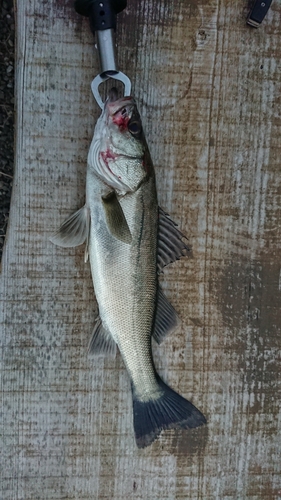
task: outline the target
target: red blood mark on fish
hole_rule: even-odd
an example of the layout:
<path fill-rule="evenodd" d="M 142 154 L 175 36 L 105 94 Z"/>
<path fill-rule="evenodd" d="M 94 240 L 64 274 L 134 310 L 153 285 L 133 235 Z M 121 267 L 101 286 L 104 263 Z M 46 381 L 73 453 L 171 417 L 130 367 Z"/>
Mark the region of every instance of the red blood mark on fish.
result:
<path fill-rule="evenodd" d="M 107 151 L 101 151 L 100 154 L 109 171 L 114 175 L 116 175 L 110 168 L 109 164 L 109 160 L 114 160 L 120 155 L 113 153 L 114 152 L 110 149 L 105 150 Z M 122 177 L 118 176 L 119 179 L 122 179 L 120 178 Z"/>
<path fill-rule="evenodd" d="M 107 149 L 106 151 L 103 151 L 100 153 L 102 158 L 108 167 L 108 161 L 111 159 L 115 160 L 117 156 L 111 149 Z"/>
<path fill-rule="evenodd" d="M 117 126 L 118 125 L 120 131 L 123 131 L 127 129 L 128 123 L 130 118 L 126 115 L 123 116 L 120 112 L 120 115 L 118 112 L 118 114 L 113 116 L 112 118 L 113 124 L 114 122 Z"/>

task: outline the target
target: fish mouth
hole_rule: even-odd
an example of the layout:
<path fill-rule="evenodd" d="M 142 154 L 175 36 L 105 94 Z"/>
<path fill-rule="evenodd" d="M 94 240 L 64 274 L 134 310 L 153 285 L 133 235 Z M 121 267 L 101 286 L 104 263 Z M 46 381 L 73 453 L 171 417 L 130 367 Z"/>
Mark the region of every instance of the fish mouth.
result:
<path fill-rule="evenodd" d="M 123 107 L 126 106 L 130 102 L 131 105 L 135 105 L 134 97 L 130 96 L 125 96 L 121 98 L 118 97 L 118 91 L 116 87 L 114 87 L 109 91 L 108 96 L 106 103 L 108 109 L 111 116 L 113 116 L 122 110 Z"/>

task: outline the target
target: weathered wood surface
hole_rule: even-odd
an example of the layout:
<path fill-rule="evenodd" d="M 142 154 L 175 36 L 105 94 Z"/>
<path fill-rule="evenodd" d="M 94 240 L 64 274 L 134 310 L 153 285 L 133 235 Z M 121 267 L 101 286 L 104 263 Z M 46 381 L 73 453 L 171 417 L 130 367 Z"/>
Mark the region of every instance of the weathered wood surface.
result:
<path fill-rule="evenodd" d="M 184 259 L 164 271 L 163 286 L 182 318 L 182 328 L 155 351 L 156 365 L 166 381 L 195 403 L 208 417 L 208 426 L 193 432 L 166 432 L 149 449 L 137 450 L 134 442 L 130 387 L 122 360 L 90 360 L 85 352 L 97 310 L 88 265 L 83 264 L 83 249 L 61 250 L 48 242 L 49 235 L 66 216 L 83 203 L 87 152 L 99 110 L 90 93 L 90 83 L 98 68 L 87 20 L 75 14 L 70 0 L 17 0 L 17 88 L 16 167 L 10 224 L 1 274 L 1 500 L 70 499 L 204 499 L 281 499 L 280 382 L 280 208 L 281 204 L 280 135 L 281 78 L 280 69 L 280 3 L 275 0 L 265 21 L 257 31 L 246 26 L 247 0 L 209 0 L 129 0 L 127 10 L 119 16 L 118 38 L 120 67 L 131 77 L 157 172 L 159 202 L 181 226 L 193 245 L 193 260 Z"/>

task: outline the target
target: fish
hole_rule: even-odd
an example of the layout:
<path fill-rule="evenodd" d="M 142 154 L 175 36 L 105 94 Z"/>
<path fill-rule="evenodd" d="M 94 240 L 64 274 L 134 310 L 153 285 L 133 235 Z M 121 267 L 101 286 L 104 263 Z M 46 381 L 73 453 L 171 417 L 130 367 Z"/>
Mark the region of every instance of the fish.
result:
<path fill-rule="evenodd" d="M 171 428 L 193 428 L 206 424 L 206 418 L 194 405 L 176 392 L 164 382 L 156 371 L 152 354 L 152 336 L 159 344 L 179 325 L 179 318 L 174 308 L 166 297 L 159 283 L 158 276 L 165 266 L 184 256 L 189 250 L 183 234 L 165 211 L 158 206 L 154 168 L 144 134 L 141 118 L 133 96 L 119 97 L 114 87 L 109 93 L 102 112 L 97 122 L 88 155 L 86 183 L 86 204 L 66 220 L 50 239 L 53 243 L 62 247 L 75 247 L 85 242 L 85 262 L 89 258 L 95 294 L 99 311 L 89 345 L 89 352 L 98 355 L 115 355 L 118 346 L 130 379 L 132 391 L 134 431 L 137 447 L 143 448 L 151 444 L 163 430 Z"/>

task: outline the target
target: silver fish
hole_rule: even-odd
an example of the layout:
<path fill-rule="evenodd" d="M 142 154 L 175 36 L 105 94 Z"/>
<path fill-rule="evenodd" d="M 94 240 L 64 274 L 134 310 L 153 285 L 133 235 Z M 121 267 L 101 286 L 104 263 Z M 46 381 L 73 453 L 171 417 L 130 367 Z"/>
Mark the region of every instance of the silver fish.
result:
<path fill-rule="evenodd" d="M 197 408 L 165 384 L 156 372 L 152 357 L 151 340 L 152 335 L 158 343 L 179 324 L 177 314 L 166 298 L 158 283 L 157 274 L 166 265 L 184 255 L 188 249 L 177 226 L 158 205 L 154 170 L 145 139 L 139 114 L 133 97 L 117 98 L 116 90 L 112 89 L 96 126 L 88 157 L 85 206 L 66 220 L 50 240 L 54 243 L 64 247 L 74 247 L 86 241 L 85 261 L 89 257 L 95 293 L 99 308 L 99 316 L 96 321 L 89 348 L 90 352 L 100 354 L 115 353 L 117 344 L 131 380 L 133 403 L 135 435 L 137 446 L 141 448 L 150 445 L 164 428 L 193 428 L 206 423 L 206 419 Z"/>

